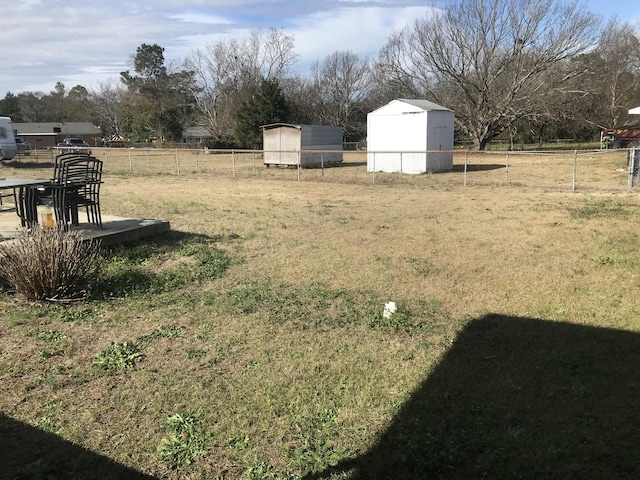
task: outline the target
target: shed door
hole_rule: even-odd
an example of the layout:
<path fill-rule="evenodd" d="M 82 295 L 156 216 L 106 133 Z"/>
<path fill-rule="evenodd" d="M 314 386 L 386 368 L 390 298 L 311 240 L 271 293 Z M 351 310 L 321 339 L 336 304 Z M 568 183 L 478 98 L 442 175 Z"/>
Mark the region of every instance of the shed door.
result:
<path fill-rule="evenodd" d="M 297 165 L 299 157 L 298 153 L 301 147 L 301 134 L 300 130 L 294 127 L 283 127 L 285 126 L 265 130 L 263 137 L 264 159 L 264 164 Z"/>
<path fill-rule="evenodd" d="M 280 133 L 280 151 L 281 149 L 280 163 L 286 165 L 297 165 L 299 161 L 299 153 L 301 149 L 301 138 L 302 134 L 300 129 L 291 127 L 282 127 L 278 129 Z"/>

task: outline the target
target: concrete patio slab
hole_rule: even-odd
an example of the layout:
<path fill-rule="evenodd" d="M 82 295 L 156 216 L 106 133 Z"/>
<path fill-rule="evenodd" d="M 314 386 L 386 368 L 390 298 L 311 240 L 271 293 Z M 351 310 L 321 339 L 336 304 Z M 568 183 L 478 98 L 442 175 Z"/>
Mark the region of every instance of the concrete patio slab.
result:
<path fill-rule="evenodd" d="M 159 234 L 170 230 L 170 225 L 168 221 L 142 218 L 126 218 L 106 215 L 102 215 L 103 230 L 91 224 L 87 223 L 86 214 L 80 213 L 80 224 L 71 229 L 81 231 L 85 239 L 92 239 L 99 240 L 103 246 L 118 244 L 135 240 L 148 236 Z M 4 205 L 0 209 L 0 241 L 10 240 L 16 237 L 22 229 L 19 218 L 14 210 Z"/>

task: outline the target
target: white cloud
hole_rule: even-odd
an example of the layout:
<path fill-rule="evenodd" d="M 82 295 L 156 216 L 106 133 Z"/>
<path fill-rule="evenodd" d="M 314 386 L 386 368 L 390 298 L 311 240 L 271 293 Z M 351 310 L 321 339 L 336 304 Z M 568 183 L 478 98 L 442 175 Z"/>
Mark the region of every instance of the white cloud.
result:
<path fill-rule="evenodd" d="M 361 56 L 375 56 L 386 41 L 390 33 L 403 27 L 426 14 L 430 2 L 422 0 L 153 0 L 112 0 L 106 4 L 96 0 L 19 0 L 11 12 L 11 21 L 0 28 L 0 45 L 11 47 L 0 49 L 0 99 L 7 92 L 50 91 L 58 80 L 70 88 L 80 83 L 90 89 L 99 83 L 119 76 L 119 72 L 129 68 L 131 58 L 142 43 L 157 44 L 165 48 L 165 58 L 168 63 L 183 59 L 194 50 L 223 39 L 247 37 L 251 29 L 281 28 L 295 37 L 295 50 L 300 56 L 299 68 L 303 70 L 316 60 L 322 60 L 334 51 L 350 50 Z M 614 5 L 588 0 L 595 8 L 606 9 L 609 16 L 615 13 L 613 7 L 624 13 L 635 12 L 635 0 L 620 0 Z"/>
<path fill-rule="evenodd" d="M 234 22 L 221 16 L 204 14 L 192 12 L 185 12 L 178 14 L 168 16 L 169 18 L 174 19 L 181 22 L 199 24 L 213 25 L 226 24 L 230 24 Z"/>
<path fill-rule="evenodd" d="M 335 51 L 350 50 L 363 56 L 375 56 L 385 43 L 389 35 L 395 30 L 399 30 L 416 19 L 424 16 L 427 11 L 427 7 L 415 6 L 395 9 L 379 7 L 351 8 L 345 8 L 335 12 L 322 12 L 304 19 L 299 19 L 294 22 L 292 29 L 296 42 L 296 49 L 303 59 L 310 63 L 321 59 Z"/>

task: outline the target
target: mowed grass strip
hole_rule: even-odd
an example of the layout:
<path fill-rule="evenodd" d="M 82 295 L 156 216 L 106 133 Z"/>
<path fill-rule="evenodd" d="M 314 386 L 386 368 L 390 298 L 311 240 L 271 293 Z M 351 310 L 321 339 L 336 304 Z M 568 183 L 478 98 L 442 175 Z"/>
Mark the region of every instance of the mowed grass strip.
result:
<path fill-rule="evenodd" d="M 253 179 L 239 182 L 213 176 L 107 176 L 104 191 L 105 213 L 168 219 L 177 233 L 106 252 L 102 272 L 87 303 L 70 308 L 24 306 L 6 294 L 0 304 L 1 412 L 7 417 L 157 478 L 196 478 L 472 478 L 487 477 L 632 478 L 639 470 L 630 439 L 637 438 L 637 375 L 630 366 L 638 363 L 638 223 L 640 203 L 635 195 L 550 191 L 519 188 L 426 188 L 409 184 L 369 185 Z M 19 438 L 17 454 L 1 458 L 11 475 L 75 473 L 77 477 L 103 478 L 91 469 L 98 459 L 36 449 L 6 421 L 2 439 Z M 135 362 L 128 369 L 98 369 L 93 362 L 124 343 L 135 346 Z M 384 304 L 393 300 L 399 306 L 396 316 L 383 317 Z M 168 419 L 181 419 L 179 428 L 168 430 Z"/>

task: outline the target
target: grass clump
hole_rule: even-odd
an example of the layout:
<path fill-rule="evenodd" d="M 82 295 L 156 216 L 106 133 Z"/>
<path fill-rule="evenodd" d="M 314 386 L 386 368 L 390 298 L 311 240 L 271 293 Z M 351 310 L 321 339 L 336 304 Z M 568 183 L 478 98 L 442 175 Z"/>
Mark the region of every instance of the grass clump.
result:
<path fill-rule="evenodd" d="M 30 301 L 38 302 L 73 301 L 84 297 L 96 273 L 99 247 L 96 243 L 84 241 L 80 232 L 72 231 L 65 231 L 58 229 L 44 229 L 36 228 L 22 233 L 13 241 L 0 244 L 0 277 L 8 281 L 18 294 Z"/>
<path fill-rule="evenodd" d="M 133 369 L 137 363 L 143 356 L 140 347 L 134 342 L 120 342 L 118 343 L 113 343 L 107 348 L 98 354 L 94 359 L 93 366 L 99 369 L 107 371 L 116 371 L 129 369 Z"/>
<path fill-rule="evenodd" d="M 177 238 L 172 245 L 168 240 L 154 239 L 147 245 L 126 245 L 115 248 L 102 259 L 100 276 L 91 290 L 91 297 L 95 299 L 123 298 L 135 296 L 155 295 L 178 290 L 192 283 L 211 281 L 220 277 L 232 265 L 232 260 L 228 253 L 212 244 L 198 240 L 183 243 Z"/>
<path fill-rule="evenodd" d="M 140 336 L 138 341 L 148 341 L 157 339 L 162 338 L 172 338 L 180 336 L 184 334 L 186 330 L 184 327 L 175 325 L 165 326 L 156 328 L 152 333 Z"/>
<path fill-rule="evenodd" d="M 199 427 L 199 420 L 193 415 L 175 414 L 166 418 L 162 425 L 162 430 L 167 434 L 163 437 L 157 450 L 159 459 L 164 463 L 171 468 L 176 468 L 183 465 L 189 465 L 194 461 L 196 457 L 203 457 L 206 453 L 206 439 Z"/>

